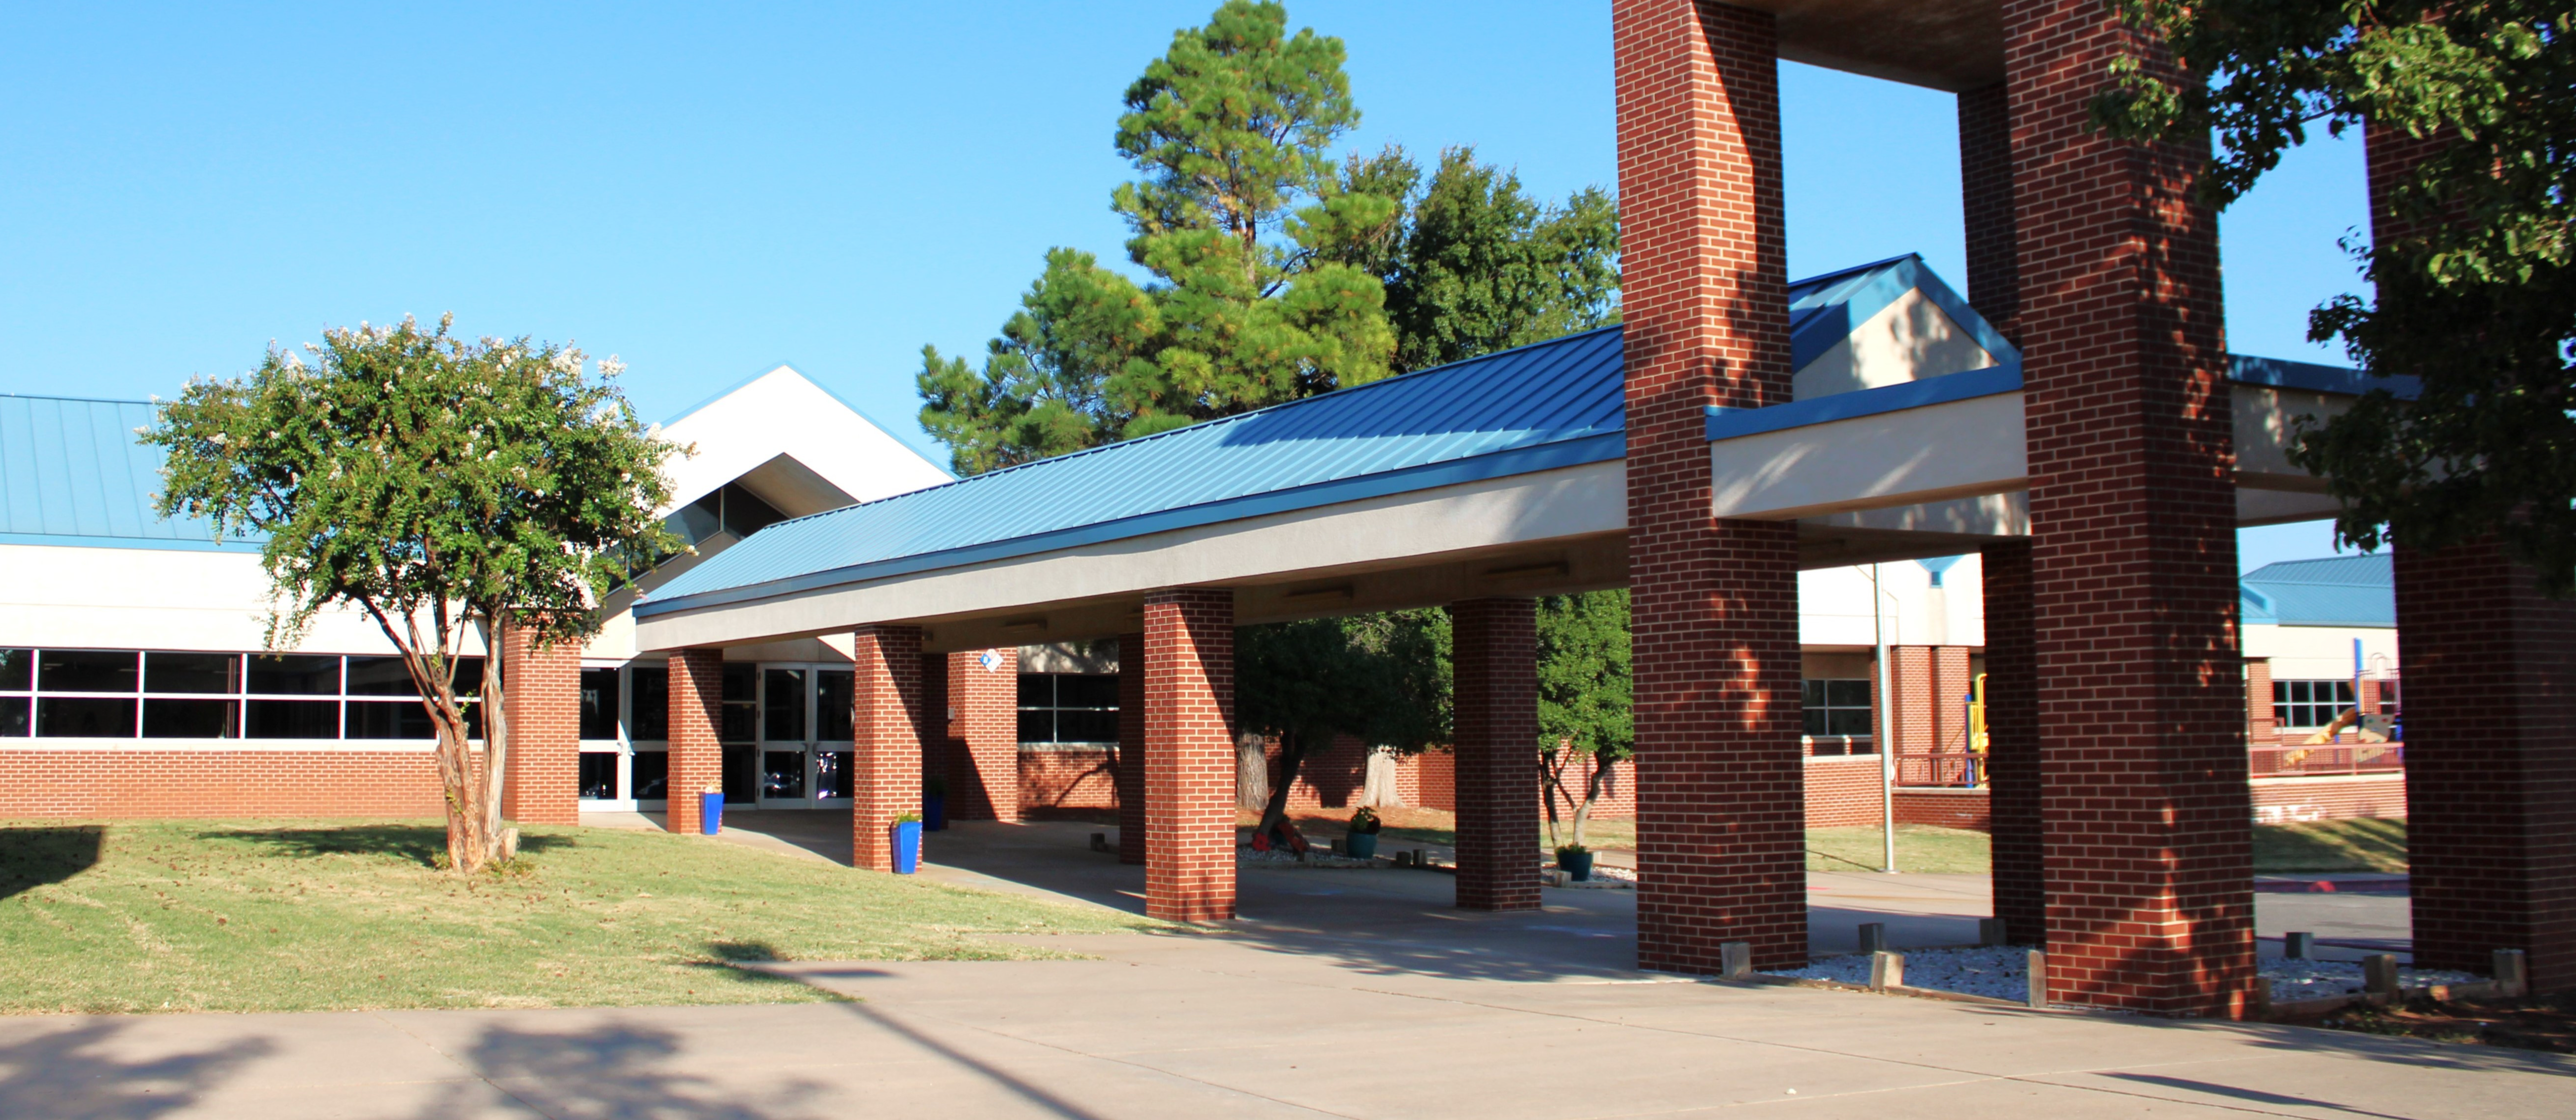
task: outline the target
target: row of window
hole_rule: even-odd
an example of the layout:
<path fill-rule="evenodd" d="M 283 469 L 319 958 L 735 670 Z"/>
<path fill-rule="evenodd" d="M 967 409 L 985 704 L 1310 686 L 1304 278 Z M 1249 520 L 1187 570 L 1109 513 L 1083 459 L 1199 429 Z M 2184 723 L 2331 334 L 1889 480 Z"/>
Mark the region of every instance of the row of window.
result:
<path fill-rule="evenodd" d="M 0 649 L 0 737 L 121 738 L 428 739 L 435 734 L 404 663 L 397 657 L 147 651 Z M 458 693 L 470 697 L 481 684 L 481 658 L 459 658 L 456 675 Z M 469 734 L 480 734 L 479 710 L 468 699 Z"/>
<path fill-rule="evenodd" d="M 1024 744 L 1115 745 L 1118 741 L 1118 676 L 1070 674 L 1024 673 L 1018 679 L 1018 741 Z"/>
<path fill-rule="evenodd" d="M 730 804 L 751 804 L 759 801 L 800 800 L 810 797 L 828 799 L 850 798 L 853 751 L 767 750 L 732 744 L 724 748 L 721 775 L 724 796 Z M 637 751 L 630 754 L 588 751 L 579 756 L 579 796 L 586 801 L 665 800 L 668 796 L 668 753 L 657 751 Z M 626 760 L 626 779 L 621 787 L 620 760 Z"/>
<path fill-rule="evenodd" d="M 2358 703 L 2354 682 L 2349 680 L 2276 680 L 2272 683 L 2274 722 L 2284 729 L 2309 729 L 2326 727 L 2344 711 L 2354 708 Z M 2381 683 L 2381 704 L 2391 704 L 2395 681 Z"/>

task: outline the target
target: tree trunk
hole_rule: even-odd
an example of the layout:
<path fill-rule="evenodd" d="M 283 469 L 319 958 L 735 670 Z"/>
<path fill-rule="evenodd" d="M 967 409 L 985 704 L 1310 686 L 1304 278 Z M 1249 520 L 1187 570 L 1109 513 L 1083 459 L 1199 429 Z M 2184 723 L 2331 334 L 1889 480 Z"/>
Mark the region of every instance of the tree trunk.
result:
<path fill-rule="evenodd" d="M 1370 807 L 1401 807 L 1405 805 L 1398 785 L 1399 773 L 1397 756 L 1391 748 L 1377 747 L 1369 749 L 1365 757 L 1361 804 Z"/>
<path fill-rule="evenodd" d="M 1573 844 L 1578 846 L 1583 843 L 1583 830 L 1601 794 L 1606 776 L 1610 770 L 1610 764 L 1602 761 L 1597 752 L 1590 756 L 1593 764 L 1591 772 L 1587 779 L 1584 798 L 1574 811 L 1571 834 Z"/>
<path fill-rule="evenodd" d="M 1272 828 L 1285 820 L 1287 800 L 1299 773 L 1305 751 L 1305 736 L 1292 732 L 1282 734 L 1281 771 L 1277 781 L 1270 789 L 1261 820 L 1255 831 L 1256 836 L 1265 835 Z"/>
<path fill-rule="evenodd" d="M 1549 846 L 1553 848 L 1559 846 L 1558 828 L 1560 819 L 1558 805 L 1560 799 L 1564 797 L 1562 773 L 1572 756 L 1570 740 L 1561 740 L 1555 750 L 1542 753 L 1539 761 L 1543 801 Z"/>
<path fill-rule="evenodd" d="M 1244 810 L 1261 810 L 1266 806 L 1270 796 L 1265 737 L 1256 732 L 1245 731 L 1236 737 L 1238 808 Z"/>

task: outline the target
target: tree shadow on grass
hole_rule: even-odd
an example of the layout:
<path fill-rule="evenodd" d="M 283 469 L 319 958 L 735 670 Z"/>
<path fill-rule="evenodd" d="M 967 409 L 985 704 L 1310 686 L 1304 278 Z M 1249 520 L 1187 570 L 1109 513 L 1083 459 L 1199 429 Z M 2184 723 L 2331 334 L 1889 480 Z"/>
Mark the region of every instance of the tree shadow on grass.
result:
<path fill-rule="evenodd" d="M 0 827 L 0 900 L 33 888 L 65 880 L 97 864 L 106 830 L 100 825 Z"/>
<path fill-rule="evenodd" d="M 485 1029 L 458 1059 L 478 1079 L 471 1083 L 451 1083 L 418 1112 L 424 1119 L 479 1114 L 490 1107 L 484 1088 L 499 1092 L 541 1115 L 569 1120 L 648 1118 L 655 1120 L 764 1120 L 807 1113 L 802 1106 L 820 1096 L 823 1087 L 805 1080 L 772 1079 L 772 1088 L 757 1094 L 669 1068 L 685 1049 L 680 1036 L 667 1030 L 627 1022 L 568 1034 L 500 1027 Z"/>
<path fill-rule="evenodd" d="M 385 856 L 427 868 L 442 867 L 446 850 L 446 832 L 443 824 L 381 823 L 337 826 L 253 827 L 203 831 L 197 837 L 202 840 L 262 847 L 274 854 L 303 858 L 339 855 Z M 518 850 L 527 856 L 578 845 L 574 837 L 523 832 Z"/>
<path fill-rule="evenodd" d="M 115 1037 L 130 1028 L 126 1022 L 93 1021 L 0 1045 L 0 1116 L 79 1120 L 146 1120 L 191 1107 L 204 1094 L 251 1062 L 270 1055 L 276 1047 L 264 1038 L 237 1038 L 214 1049 L 135 1060 L 120 1060 Z"/>

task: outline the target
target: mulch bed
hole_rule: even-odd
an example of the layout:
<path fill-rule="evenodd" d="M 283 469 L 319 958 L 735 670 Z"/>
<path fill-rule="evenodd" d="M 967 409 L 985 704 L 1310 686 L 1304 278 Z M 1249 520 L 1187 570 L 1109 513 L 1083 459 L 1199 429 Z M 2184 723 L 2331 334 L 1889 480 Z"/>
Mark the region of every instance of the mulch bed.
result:
<path fill-rule="evenodd" d="M 2382 1035 L 2412 1037 L 2451 1043 L 2475 1043 L 2555 1053 L 2576 1053 L 2576 994 L 2513 1000 L 2439 1001 L 2418 997 L 2399 1007 L 2352 1006 L 2312 1018 L 2288 1020 L 2296 1024 Z"/>

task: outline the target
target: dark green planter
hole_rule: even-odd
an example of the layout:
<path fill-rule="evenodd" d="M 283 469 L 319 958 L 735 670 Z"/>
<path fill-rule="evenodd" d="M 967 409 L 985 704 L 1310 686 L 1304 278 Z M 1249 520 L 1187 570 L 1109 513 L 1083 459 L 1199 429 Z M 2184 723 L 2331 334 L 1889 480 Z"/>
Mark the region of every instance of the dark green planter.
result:
<path fill-rule="evenodd" d="M 1594 853 L 1588 851 L 1580 852 L 1561 850 L 1556 853 L 1559 868 L 1567 873 L 1569 879 L 1573 881 L 1587 881 L 1593 865 Z"/>

